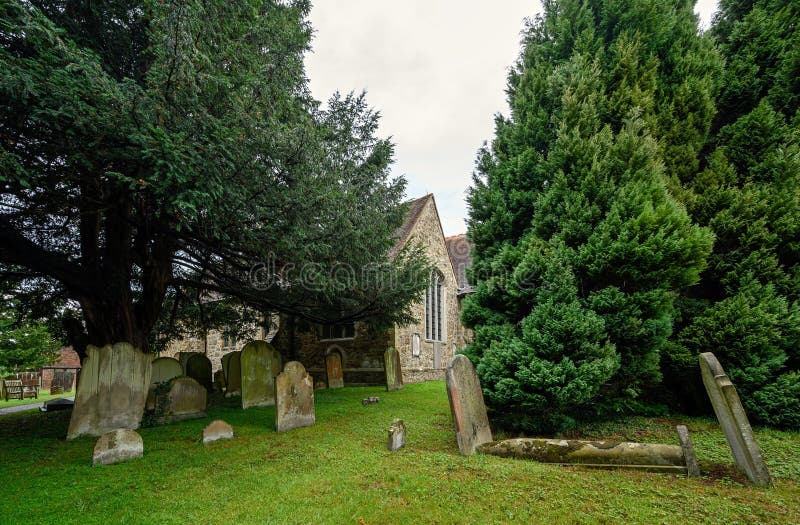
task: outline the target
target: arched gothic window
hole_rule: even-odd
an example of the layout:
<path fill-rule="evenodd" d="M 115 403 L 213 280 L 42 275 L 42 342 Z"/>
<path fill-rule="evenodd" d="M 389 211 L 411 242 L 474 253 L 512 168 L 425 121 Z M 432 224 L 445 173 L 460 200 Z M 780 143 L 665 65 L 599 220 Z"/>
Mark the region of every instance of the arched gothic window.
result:
<path fill-rule="evenodd" d="M 426 291 L 425 303 L 426 319 L 426 339 L 434 341 L 444 341 L 446 338 L 446 316 L 445 318 L 446 290 L 444 277 L 438 270 L 434 270 L 431 274 L 429 286 Z"/>

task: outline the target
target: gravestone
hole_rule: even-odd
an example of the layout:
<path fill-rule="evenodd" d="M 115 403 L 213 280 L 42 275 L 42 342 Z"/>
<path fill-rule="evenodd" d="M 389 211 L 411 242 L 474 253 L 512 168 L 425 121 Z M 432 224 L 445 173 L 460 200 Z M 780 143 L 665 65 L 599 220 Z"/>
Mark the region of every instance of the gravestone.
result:
<path fill-rule="evenodd" d="M 173 358 L 167 357 L 160 357 L 152 361 L 151 384 L 159 383 L 171 380 L 172 378 L 184 375 L 183 369 L 179 361 Z"/>
<path fill-rule="evenodd" d="M 107 465 L 121 462 L 136 458 L 141 458 L 143 455 L 143 441 L 140 435 L 133 430 L 125 429 L 118 429 L 105 433 L 97 440 L 93 452 L 93 465 Z"/>
<path fill-rule="evenodd" d="M 174 378 L 170 381 L 170 389 L 168 394 L 168 399 L 164 413 L 164 422 L 169 423 L 179 421 L 206 417 L 207 392 L 205 388 L 193 378 L 186 376 Z"/>
<path fill-rule="evenodd" d="M 204 445 L 210 443 L 220 440 L 231 439 L 234 437 L 233 428 L 231 425 L 222 420 L 215 420 L 204 429 L 202 435 L 202 440 Z"/>
<path fill-rule="evenodd" d="M 479 380 L 472 364 L 466 356 L 459 354 L 451 359 L 446 371 L 446 385 L 450 406 L 456 429 L 456 437 L 461 455 L 470 455 L 474 453 L 477 446 L 492 441 L 492 435 L 490 427 Z"/>
<path fill-rule="evenodd" d="M 213 390 L 212 370 L 212 366 L 211 362 L 207 356 L 203 354 L 196 353 L 187 358 L 185 368 L 185 375 L 194 379 L 209 392 Z"/>
<path fill-rule="evenodd" d="M 281 372 L 281 357 L 271 344 L 264 341 L 251 341 L 245 345 L 240 355 L 241 371 L 241 392 L 242 408 L 262 406 L 275 406 L 275 377 Z"/>
<path fill-rule="evenodd" d="M 186 366 L 188 361 L 192 356 L 197 355 L 203 355 L 198 352 L 178 352 L 177 359 L 180 363 L 183 371 L 184 376 L 186 372 Z"/>
<path fill-rule="evenodd" d="M 384 364 L 386 377 L 387 391 L 391 391 L 400 389 L 403 387 L 403 383 L 399 352 L 394 347 L 387 349 L 384 353 Z"/>
<path fill-rule="evenodd" d="M 393 422 L 389 428 L 388 433 L 387 447 L 389 451 L 396 451 L 404 446 L 406 441 L 406 428 L 404 422 L 400 419 L 394 419 Z"/>
<path fill-rule="evenodd" d="M 225 375 L 226 387 L 226 397 L 230 397 L 232 395 L 237 395 L 241 393 L 241 351 L 235 351 L 226 354 L 222 357 L 223 371 Z"/>
<path fill-rule="evenodd" d="M 737 466 L 755 485 L 772 485 L 771 478 L 768 470 L 761 456 L 760 449 L 756 441 L 750 424 L 735 387 L 712 352 L 701 353 L 699 359 L 703 382 L 711 401 L 714 411 L 723 430 Z"/>
<path fill-rule="evenodd" d="M 344 387 L 343 371 L 341 355 L 338 351 L 334 351 L 329 354 L 326 357 L 327 387 L 332 389 Z"/>
<path fill-rule="evenodd" d="M 689 434 L 688 429 L 685 425 L 678 425 L 676 428 L 686 465 L 688 477 L 697 477 L 701 476 L 699 465 Z"/>
<path fill-rule="evenodd" d="M 313 380 L 301 363 L 294 361 L 287 363 L 283 371 L 276 378 L 276 395 L 275 424 L 277 432 L 284 432 L 294 428 L 313 425 L 315 421 Z"/>
<path fill-rule="evenodd" d="M 151 380 L 151 355 L 137 351 L 130 343 L 118 343 L 99 348 L 88 345 L 76 392 L 74 406 L 67 435 L 68 440 L 84 435 L 100 436 L 112 430 L 124 428 L 131 429 L 138 428 L 142 417 Z"/>

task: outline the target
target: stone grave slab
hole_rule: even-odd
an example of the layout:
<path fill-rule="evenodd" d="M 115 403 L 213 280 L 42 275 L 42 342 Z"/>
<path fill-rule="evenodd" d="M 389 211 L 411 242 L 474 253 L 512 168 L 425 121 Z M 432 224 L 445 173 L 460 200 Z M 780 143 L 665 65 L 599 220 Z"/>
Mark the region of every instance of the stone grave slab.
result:
<path fill-rule="evenodd" d="M 479 380 L 472 364 L 466 356 L 458 354 L 451 359 L 446 371 L 446 386 L 451 409 L 456 429 L 456 437 L 461 455 L 470 455 L 474 453 L 477 446 L 493 440 Z"/>
<path fill-rule="evenodd" d="M 406 441 L 406 427 L 404 423 L 401 419 L 394 419 L 393 422 L 389 428 L 388 433 L 387 447 L 389 451 L 394 451 L 398 450 L 404 446 Z"/>
<path fill-rule="evenodd" d="M 281 356 L 272 345 L 264 341 L 251 341 L 245 345 L 240 355 L 241 371 L 241 387 L 242 409 L 260 406 L 275 406 L 275 377 L 281 372 Z"/>
<path fill-rule="evenodd" d="M 284 432 L 294 428 L 314 425 L 315 419 L 313 379 L 306 371 L 302 364 L 296 361 L 288 362 L 276 380 L 276 395 L 275 424 L 277 432 Z"/>
<path fill-rule="evenodd" d="M 93 452 L 93 465 L 106 465 L 118 463 L 141 457 L 143 456 L 143 441 L 140 435 L 133 430 L 127 429 L 117 429 L 112 431 L 105 433 L 97 440 Z"/>
<path fill-rule="evenodd" d="M 326 356 L 327 387 L 332 389 L 344 387 L 344 383 L 342 361 L 341 354 L 337 351 L 333 351 Z"/>
<path fill-rule="evenodd" d="M 91 345 L 87 347 L 87 355 L 83 362 L 67 436 L 68 441 L 83 435 L 100 436 L 112 430 L 123 428 L 132 429 L 138 428 L 141 421 L 151 380 L 151 356 L 137 350 L 128 343 L 118 343 L 98 348 Z"/>
<path fill-rule="evenodd" d="M 234 437 L 233 426 L 222 420 L 215 420 L 205 427 L 202 434 L 202 440 L 204 445 L 220 440 L 231 439 Z"/>
<path fill-rule="evenodd" d="M 384 364 L 386 377 L 387 391 L 391 391 L 401 389 L 403 385 L 402 373 L 399 352 L 394 348 L 389 348 L 384 353 Z"/>
<path fill-rule="evenodd" d="M 194 379 L 209 392 L 213 390 L 212 367 L 211 362 L 207 356 L 199 353 L 195 353 L 187 358 L 185 368 L 185 375 Z"/>
<path fill-rule="evenodd" d="M 737 466 L 749 479 L 753 484 L 767 486 L 772 484 L 770 474 L 761 456 L 760 449 L 756 441 L 750 424 L 735 387 L 732 383 L 714 354 L 710 352 L 700 354 L 699 360 L 703 382 L 718 420 L 723 430 Z"/>

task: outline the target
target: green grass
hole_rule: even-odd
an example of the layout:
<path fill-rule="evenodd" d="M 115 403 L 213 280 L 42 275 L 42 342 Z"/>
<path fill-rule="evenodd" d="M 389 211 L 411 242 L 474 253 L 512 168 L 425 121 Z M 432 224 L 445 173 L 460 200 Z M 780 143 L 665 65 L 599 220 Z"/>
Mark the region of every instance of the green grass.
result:
<path fill-rule="evenodd" d="M 194 523 L 618 523 L 800 523 L 799 434 L 758 429 L 756 433 L 777 482 L 774 489 L 755 488 L 740 483 L 720 430 L 708 419 L 680 419 L 690 427 L 701 464 L 712 475 L 697 479 L 641 472 L 585 470 L 480 455 L 459 457 L 443 382 L 432 382 L 389 393 L 379 388 L 353 388 L 316 392 L 317 425 L 277 435 L 273 429 L 273 408 L 258 408 L 244 411 L 231 407 L 210 407 L 209 418 L 141 430 L 146 452 L 142 459 L 105 467 L 91 467 L 93 438 L 64 442 L 68 413 L 25 413 L 0 416 L 0 523 Z M 678 443 L 670 419 L 638 419 L 581 428 L 582 436 Z M 203 426 L 219 417 L 234 425 L 236 439 L 204 446 L 199 441 Z M 386 450 L 386 430 L 395 416 L 405 420 L 408 430 L 407 446 L 394 454 Z M 381 397 L 378 405 L 361 406 L 361 398 L 374 395 Z"/>
<path fill-rule="evenodd" d="M 23 405 L 29 405 L 40 406 L 43 402 L 54 399 L 68 397 L 73 397 L 75 392 L 73 391 L 65 393 L 51 395 L 48 390 L 40 390 L 38 398 L 12 399 L 5 401 L 5 398 L 0 398 L 0 409 Z"/>

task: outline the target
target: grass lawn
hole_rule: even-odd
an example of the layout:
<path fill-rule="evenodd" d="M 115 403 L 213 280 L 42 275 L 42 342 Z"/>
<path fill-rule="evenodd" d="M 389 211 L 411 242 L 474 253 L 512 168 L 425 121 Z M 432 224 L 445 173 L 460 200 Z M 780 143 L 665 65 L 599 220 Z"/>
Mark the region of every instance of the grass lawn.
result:
<path fill-rule="evenodd" d="M 238 409 L 231 407 L 209 407 L 209 418 L 140 431 L 145 443 L 145 458 L 107 467 L 91 467 L 93 438 L 64 442 L 68 413 L 25 413 L 0 416 L 0 523 L 68 524 L 111 523 L 354 523 L 636 523 L 800 523 L 800 434 L 757 429 L 756 434 L 775 479 L 775 489 L 761 489 L 744 485 L 735 470 L 721 431 L 710 419 L 681 418 L 690 430 L 706 477 L 697 479 L 642 472 L 583 470 L 487 456 L 459 457 L 451 422 L 444 382 L 408 385 L 402 390 L 389 393 L 378 387 L 319 391 L 315 394 L 317 425 L 280 434 L 273 432 L 273 408 Z M 579 433 L 584 437 L 603 437 L 678 444 L 671 419 L 636 419 L 621 423 L 587 426 Z M 203 426 L 219 417 L 234 425 L 236 439 L 204 446 L 199 441 Z M 386 449 L 386 432 L 394 416 L 405 420 L 408 430 L 407 447 L 391 454 Z M 379 395 L 380 404 L 361 406 L 361 398 Z"/>
<path fill-rule="evenodd" d="M 74 397 L 75 393 L 74 389 L 70 392 L 51 395 L 48 390 L 40 390 L 38 398 L 12 399 L 5 401 L 5 398 L 0 398 L 0 409 L 23 405 L 30 405 L 39 406 L 44 402 L 52 399 L 68 397 Z"/>

